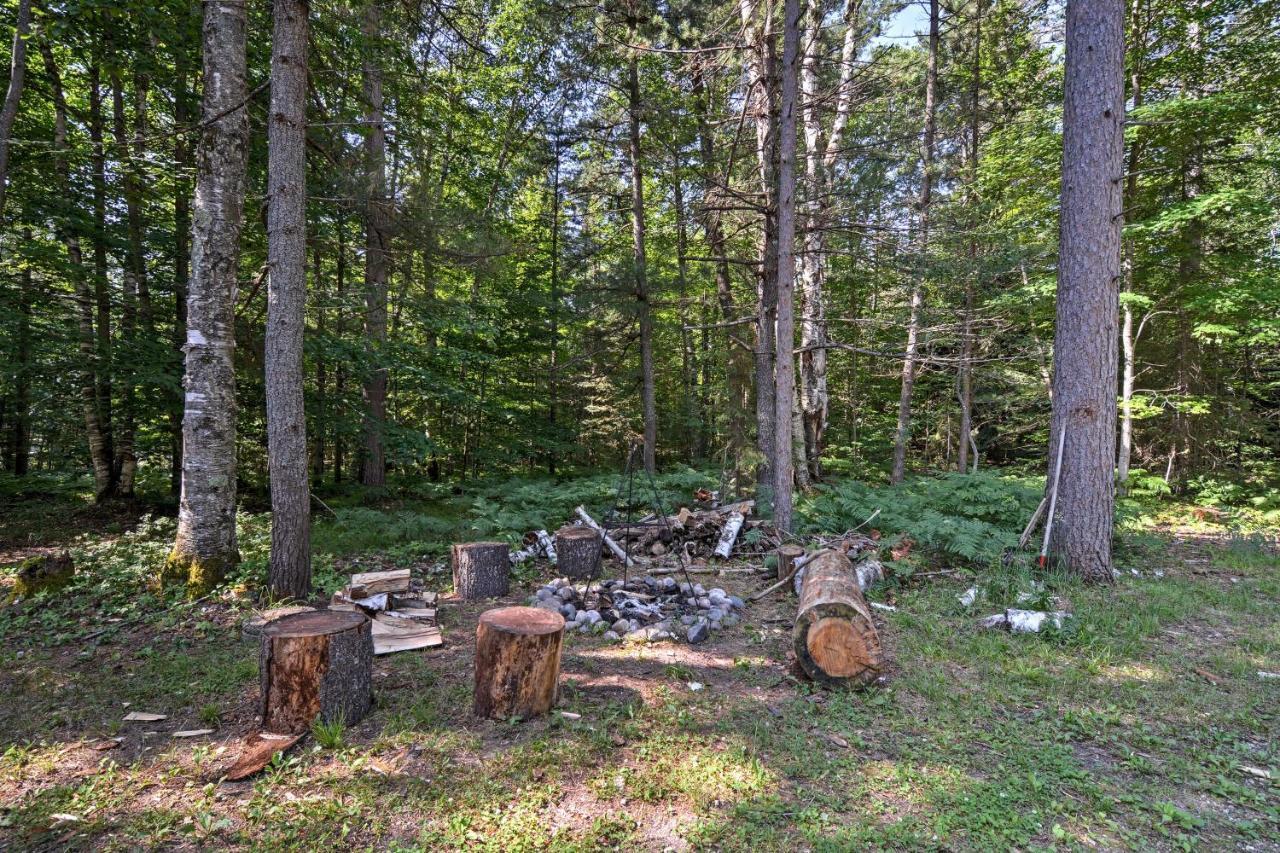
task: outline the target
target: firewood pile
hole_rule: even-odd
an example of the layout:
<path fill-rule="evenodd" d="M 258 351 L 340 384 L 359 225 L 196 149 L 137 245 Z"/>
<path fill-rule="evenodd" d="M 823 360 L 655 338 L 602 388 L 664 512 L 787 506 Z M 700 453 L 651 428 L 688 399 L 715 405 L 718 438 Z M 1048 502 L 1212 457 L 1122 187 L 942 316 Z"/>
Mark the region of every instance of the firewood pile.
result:
<path fill-rule="evenodd" d="M 436 593 L 423 591 L 421 582 L 411 579 L 409 568 L 394 570 L 353 574 L 348 585 L 334 594 L 329 606 L 330 610 L 358 610 L 371 617 L 375 655 L 442 645 L 443 638 L 436 621 Z"/>
<path fill-rule="evenodd" d="M 714 631 L 737 625 L 746 606 L 744 600 L 719 588 L 706 588 L 700 583 L 683 582 L 670 575 L 661 577 L 646 575 L 625 581 L 617 579 L 575 584 L 567 578 L 558 578 L 539 588 L 527 601 L 531 606 L 558 613 L 565 618 L 565 630 L 600 635 L 611 641 L 642 642 L 683 639 L 693 644 L 702 643 Z"/>

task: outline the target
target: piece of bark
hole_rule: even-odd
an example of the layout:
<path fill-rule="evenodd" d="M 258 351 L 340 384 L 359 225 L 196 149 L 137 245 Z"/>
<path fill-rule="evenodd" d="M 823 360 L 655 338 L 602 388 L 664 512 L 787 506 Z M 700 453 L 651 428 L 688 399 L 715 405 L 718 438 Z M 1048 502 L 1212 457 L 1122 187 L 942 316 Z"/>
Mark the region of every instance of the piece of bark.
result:
<path fill-rule="evenodd" d="M 224 781 L 239 781 L 263 769 L 275 755 L 290 748 L 302 737 L 302 733 L 289 735 L 260 732 L 249 735 L 244 741 L 238 758 L 223 776 Z"/>
<path fill-rule="evenodd" d="M 393 593 L 408 592 L 410 584 L 410 569 L 398 569 L 394 570 L 352 574 L 350 587 L 363 587 L 365 595 L 353 595 L 354 599 L 376 595 L 380 593 Z"/>
<path fill-rule="evenodd" d="M 718 542 L 714 550 L 714 556 L 724 559 L 729 559 L 745 519 L 744 515 L 740 512 L 731 512 L 727 517 Z"/>
<path fill-rule="evenodd" d="M 530 607 L 507 607 L 488 611 L 482 614 L 477 625 L 475 664 L 474 712 L 477 716 L 498 719 L 526 719 L 548 712 L 557 701 L 564 619 L 557 613 Z"/>
<path fill-rule="evenodd" d="M 588 514 L 583 506 L 575 507 L 575 513 L 580 520 L 590 528 L 600 533 L 605 544 L 618 560 L 622 561 L 626 567 L 630 567 L 635 563 L 614 539 Z"/>
<path fill-rule="evenodd" d="M 511 562 L 510 553 L 505 543 L 497 542 L 474 542 L 470 543 L 455 543 L 452 547 L 452 564 L 454 588 L 460 598 L 469 601 L 505 596 L 509 590 Z"/>
<path fill-rule="evenodd" d="M 798 665 L 814 681 L 830 686 L 864 686 L 873 682 L 883 669 L 883 657 L 879 637 L 852 564 L 846 555 L 833 551 L 824 551 L 807 561 L 793 633 L 793 645 Z"/>
<path fill-rule="evenodd" d="M 584 580 L 598 577 L 600 573 L 603 538 L 599 532 L 587 526 L 568 526 L 556 532 L 555 547 L 558 557 L 558 567 L 565 577 L 577 580 Z"/>
<path fill-rule="evenodd" d="M 261 692 L 260 707 L 264 730 L 278 734 L 305 733 L 317 717 L 328 724 L 340 720 L 347 725 L 354 725 L 366 715 L 372 704 L 372 628 L 370 620 L 361 612 L 328 610 L 296 614 L 272 622 L 263 631 L 259 655 Z"/>

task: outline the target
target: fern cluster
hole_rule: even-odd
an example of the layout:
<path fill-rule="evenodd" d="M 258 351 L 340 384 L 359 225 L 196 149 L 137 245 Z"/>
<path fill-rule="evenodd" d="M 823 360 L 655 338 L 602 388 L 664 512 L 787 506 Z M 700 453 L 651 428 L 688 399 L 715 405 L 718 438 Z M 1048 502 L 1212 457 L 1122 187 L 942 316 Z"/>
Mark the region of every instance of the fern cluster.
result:
<path fill-rule="evenodd" d="M 800 506 L 804 533 L 835 533 L 860 525 L 877 510 L 881 511 L 871 526 L 885 533 L 891 543 L 908 536 L 921 548 L 947 558 L 973 563 L 986 563 L 1000 556 L 1004 549 L 1015 546 L 1020 532 L 1041 498 L 1041 485 L 1033 479 L 983 472 L 975 474 L 950 473 L 937 477 L 915 477 L 898 486 L 869 485 L 849 480 L 821 490 Z"/>

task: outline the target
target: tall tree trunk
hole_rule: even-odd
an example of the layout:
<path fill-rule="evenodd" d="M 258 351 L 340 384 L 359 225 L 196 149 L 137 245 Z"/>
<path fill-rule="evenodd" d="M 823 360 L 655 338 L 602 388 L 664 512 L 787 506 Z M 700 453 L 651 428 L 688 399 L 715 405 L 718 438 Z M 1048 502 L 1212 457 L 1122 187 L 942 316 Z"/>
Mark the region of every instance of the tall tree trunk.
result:
<path fill-rule="evenodd" d="M 556 474 L 558 434 L 557 425 L 558 385 L 560 331 L 559 325 L 560 289 L 560 231 L 562 128 L 558 126 L 553 148 L 554 156 L 552 179 L 550 246 L 549 353 L 547 417 L 549 432 L 547 459 L 547 470 L 549 477 Z M 428 275 L 434 297 L 433 270 L 429 268 Z M 430 343 L 434 354 L 434 334 Z M 437 464 L 433 453 L 432 464 Z"/>
<path fill-rule="evenodd" d="M 657 420 L 653 349 L 653 325 L 648 284 L 645 240 L 646 236 L 641 139 L 641 93 L 639 79 L 637 50 L 631 49 L 628 56 L 627 79 L 629 118 L 629 153 L 631 173 L 632 229 L 633 243 L 633 283 L 639 321 L 643 423 L 643 462 L 646 472 L 653 474 L 656 469 Z M 638 24 L 634 17 L 636 10 L 632 6 L 631 37 L 635 41 Z"/>
<path fill-rule="evenodd" d="M 249 127 L 246 73 L 247 18 L 245 6 L 235 0 L 210 0 L 204 4 L 203 36 L 204 90 L 202 98 L 202 129 L 198 146 L 193 230 L 191 244 L 191 276 L 186 305 L 186 321 L 182 466 L 178 528 L 166 575 L 184 578 L 196 593 L 214 587 L 239 560 L 236 530 L 236 478 L 235 311 L 246 178 Z"/>
<path fill-rule="evenodd" d="M 775 452 L 775 435 L 777 430 L 774 363 L 776 344 L 778 258 L 776 188 L 775 181 L 778 153 L 778 141 L 775 124 L 777 59 L 773 22 L 773 0 L 763 0 L 762 29 L 756 26 L 757 0 L 739 0 L 739 10 L 746 46 L 745 62 L 751 97 L 745 107 L 754 115 L 756 130 L 756 148 L 763 222 L 760 244 L 760 262 L 757 275 L 757 321 L 755 355 L 757 446 L 761 460 L 757 472 L 757 510 L 770 513 L 773 501 L 774 480 L 770 465 Z"/>
<path fill-rule="evenodd" d="M 372 366 L 364 385 L 365 408 L 361 480 L 363 486 L 384 487 L 386 471 L 384 435 L 388 375 L 384 365 L 387 335 L 388 207 L 386 196 L 386 142 L 383 109 L 383 71 L 376 57 L 381 31 L 380 13 L 376 0 L 371 0 L 366 4 L 362 29 L 364 38 L 363 95 L 369 110 L 367 121 L 368 130 L 364 143 L 366 162 L 365 338 Z"/>
<path fill-rule="evenodd" d="M 1121 421 L 1117 452 L 1116 481 L 1118 491 L 1122 494 L 1126 491 L 1130 474 L 1133 440 L 1133 425 L 1132 402 L 1136 381 L 1136 354 L 1137 334 L 1134 328 L 1133 301 L 1121 297 L 1122 316 L 1121 337 L 1123 364 L 1123 373 L 1120 405 Z M 1133 43 L 1133 59 L 1129 78 L 1132 100 L 1136 110 L 1144 103 L 1143 71 L 1146 45 L 1144 14 L 1144 0 L 1133 0 L 1131 23 L 1131 39 Z M 1138 172 L 1142 143 L 1135 141 L 1127 152 L 1123 209 L 1130 212 L 1137 204 Z M 1134 291 L 1134 249 L 1131 241 L 1124 244 L 1123 272 L 1125 291 L 1131 295 Z"/>
<path fill-rule="evenodd" d="M 113 128 L 118 157 L 123 175 L 123 192 L 126 210 L 127 247 L 123 267 L 124 293 L 124 311 L 121 331 L 126 354 L 125 364 L 121 364 L 123 381 L 121 422 L 116 445 L 120 495 L 127 498 L 133 497 L 138 463 L 136 448 L 138 386 L 137 365 L 144 357 L 142 350 L 151 341 L 153 324 L 143 242 L 143 233 L 140 164 L 144 150 L 148 80 L 140 74 L 135 83 L 135 126 L 132 142 L 127 122 L 123 84 L 118 74 L 112 74 Z"/>
<path fill-rule="evenodd" d="M 268 261 L 270 269 L 265 357 L 268 445 L 272 522 L 269 586 L 272 596 L 281 599 L 303 599 L 310 593 L 311 583 L 308 463 L 303 391 L 303 344 L 306 289 L 305 180 L 306 101 L 308 10 L 305 0 L 275 0 L 271 68 L 268 180 Z"/>
<path fill-rule="evenodd" d="M 698 381 L 694 361 L 692 337 L 687 319 L 692 316 L 688 299 L 688 245 L 686 221 L 686 210 L 680 166 L 678 160 L 675 165 L 672 185 L 674 214 L 676 222 L 677 269 L 677 288 L 681 320 L 681 376 L 683 388 L 682 424 L 681 431 L 684 439 L 686 460 L 690 462 L 694 460 L 699 419 L 696 407 Z"/>
<path fill-rule="evenodd" d="M 174 180 L 174 320 L 173 345 L 178 354 L 184 353 L 187 327 L 191 221 L 190 204 L 192 190 L 190 181 L 187 176 L 193 172 L 192 149 L 185 133 L 177 133 L 174 140 L 174 159 L 177 167 Z M 171 491 L 180 497 L 182 477 L 183 428 L 182 424 L 185 407 L 184 394 L 179 390 L 169 409 L 171 444 Z M 188 72 L 184 62 L 177 62 L 178 74 L 174 98 L 174 121 L 179 128 L 186 128 L 192 121 Z M 176 51 L 182 56 L 182 46 Z"/>
<path fill-rule="evenodd" d="M 719 211 L 714 208 L 723 196 L 717 182 L 714 142 L 708 117 L 709 109 L 703 73 L 695 68 L 692 84 L 698 127 L 703 204 L 701 218 L 706 239 L 712 255 L 717 300 L 725 323 L 735 323 L 740 320 L 734 297 L 727 253 L 728 249 Z M 727 457 L 736 491 L 741 475 L 742 455 L 746 446 L 747 424 L 751 376 L 750 347 L 737 333 L 738 326 L 727 326 L 726 382 L 727 398 Z"/>
<path fill-rule="evenodd" d="M 903 361 L 897 426 L 891 478 L 891 483 L 901 483 L 905 476 L 907 446 L 910 436 L 912 396 L 917 367 L 917 355 L 920 319 L 923 306 L 924 277 L 927 273 L 929 237 L 929 210 L 931 199 L 936 113 L 937 72 L 939 33 L 939 0 L 930 0 L 928 46 L 927 51 L 924 128 L 921 149 L 922 175 L 918 202 L 917 254 L 920 271 L 913 280 L 905 350 Z"/>
<path fill-rule="evenodd" d="M 346 329 L 345 296 L 346 261 L 346 243 L 345 238 L 346 218 L 343 212 L 339 211 L 335 223 L 337 238 L 335 265 L 335 297 L 337 305 L 336 334 L 340 340 L 344 338 Z M 335 485 L 340 484 L 343 480 L 345 472 L 345 440 L 338 422 L 335 418 L 333 445 L 333 481 Z M 334 377 L 334 399 L 340 407 L 345 405 L 344 398 L 346 387 L 346 371 L 344 363 L 340 360 L 335 366 Z"/>
<path fill-rule="evenodd" d="M 312 478 L 315 483 L 322 483 L 326 466 L 326 435 L 329 420 L 328 377 L 328 362 L 322 350 L 315 354 L 317 412 L 315 416 L 315 430 L 313 440 L 312 463 Z M 317 333 L 322 341 L 326 338 L 328 309 L 323 284 L 322 256 L 319 241 L 314 241 L 312 251 L 312 288 L 318 295 L 318 303 L 316 307 L 317 321 Z"/>
<path fill-rule="evenodd" d="M 27 38 L 30 30 L 31 0 L 19 0 L 14 37 L 12 44 L 9 80 L 3 107 L 0 111 L 0 226 L 4 221 L 4 211 L 7 188 L 7 178 L 10 140 L 20 101 L 25 79 Z"/>
<path fill-rule="evenodd" d="M 80 388 L 83 413 L 95 482 L 95 499 L 99 502 L 115 496 L 116 481 L 109 446 L 105 440 L 97 403 L 97 344 L 94 328 L 94 301 L 87 279 L 79 236 L 71 216 L 60 217 L 57 229 L 66 251 L 76 300 L 81 361 L 83 366 Z M 68 152 L 68 113 L 62 81 L 52 50 L 47 42 L 41 42 L 40 49 L 53 94 L 55 121 L 53 149 L 55 153 L 54 167 L 63 200 L 73 199 Z"/>
<path fill-rule="evenodd" d="M 11 471 L 17 476 L 25 476 L 29 469 L 31 390 L 32 357 L 31 348 L 31 321 L 35 294 L 30 265 L 24 264 L 20 279 L 19 303 L 14 356 L 15 368 L 13 402 L 14 410 L 10 438 Z M 23 231 L 23 242 L 30 246 L 32 233 L 29 228 Z"/>
<path fill-rule="evenodd" d="M 792 528 L 792 503 L 794 484 L 792 432 L 784 427 L 791 416 L 795 402 L 795 349 L 794 306 L 796 210 L 795 195 L 796 183 L 797 115 L 801 2 L 797 0 L 784 0 L 783 58 L 780 98 L 778 191 L 778 254 L 776 386 L 775 397 L 777 428 L 773 461 L 774 483 L 774 524 L 780 531 L 790 532 Z"/>
<path fill-rule="evenodd" d="M 1089 581 L 1111 581 L 1111 544 L 1114 512 L 1113 469 L 1116 456 L 1117 312 L 1121 228 L 1123 217 L 1120 177 L 1123 163 L 1124 83 L 1124 0 L 1069 0 L 1067 10 L 1060 247 L 1053 377 L 1054 399 L 1049 471 L 1055 470 L 1057 437 L 1066 429 L 1053 542 L 1054 555 L 1067 569 Z"/>
<path fill-rule="evenodd" d="M 113 378 L 116 362 L 112 326 L 112 301 L 108 278 L 106 199 L 106 154 L 103 107 L 99 60 L 96 49 L 89 70 L 89 130 L 91 145 L 93 212 L 94 227 L 91 238 L 93 255 L 93 309 L 96 315 L 95 337 L 96 371 L 95 395 L 99 425 L 105 450 L 111 462 L 111 495 L 116 495 L 119 474 L 118 459 L 116 451 L 113 397 Z"/>
<path fill-rule="evenodd" d="M 973 398 L 973 362 L 976 341 L 974 335 L 975 290 L 977 276 L 978 241 L 976 235 L 978 225 L 977 192 L 980 132 L 981 73 L 983 0 L 978 0 L 974 20 L 974 46 L 971 66 L 968 167 L 968 202 L 972 212 L 971 233 L 968 250 L 970 269 L 966 279 L 961 324 L 961 361 L 959 366 L 958 393 L 960 416 L 958 443 L 957 470 L 963 473 L 968 470 L 970 445 L 973 440 L 972 414 Z M 975 449 L 973 464 L 975 472 L 978 464 Z"/>

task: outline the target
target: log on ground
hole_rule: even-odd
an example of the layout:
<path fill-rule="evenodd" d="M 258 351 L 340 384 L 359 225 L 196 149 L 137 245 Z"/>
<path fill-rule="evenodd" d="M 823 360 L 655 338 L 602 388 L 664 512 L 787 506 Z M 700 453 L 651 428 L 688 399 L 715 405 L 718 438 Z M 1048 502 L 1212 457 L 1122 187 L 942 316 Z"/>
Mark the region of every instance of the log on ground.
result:
<path fill-rule="evenodd" d="M 815 681 L 829 686 L 856 687 L 869 685 L 879 676 L 884 664 L 879 635 L 860 587 L 854 567 L 848 557 L 835 551 L 826 551 L 816 555 L 806 562 L 793 636 L 794 651 L 800 668 Z"/>
<path fill-rule="evenodd" d="M 261 711 L 264 731 L 280 734 L 298 734 L 306 731 L 317 718 L 327 723 L 341 721 L 347 725 L 355 724 L 367 714 L 372 704 L 372 673 L 373 645 L 370 620 L 362 613 L 355 611 L 312 611 L 284 617 L 270 623 L 263 629 L 260 648 Z"/>
<path fill-rule="evenodd" d="M 546 713 L 557 702 L 564 620 L 559 614 L 532 607 L 506 607 L 488 611 L 481 615 L 478 623 L 475 668 L 474 712 L 477 716 L 498 719 L 526 719 Z"/>
<path fill-rule="evenodd" d="M 452 547 L 452 567 L 455 592 L 464 600 L 471 601 L 504 596 L 508 593 L 511 567 L 510 552 L 506 544 L 499 542 L 474 542 L 470 543 L 455 543 Z"/>
<path fill-rule="evenodd" d="M 584 580 L 598 577 L 600 573 L 603 542 L 601 534 L 588 526 L 568 526 L 556 532 L 555 549 L 558 559 L 557 566 L 566 577 L 578 580 Z"/>

